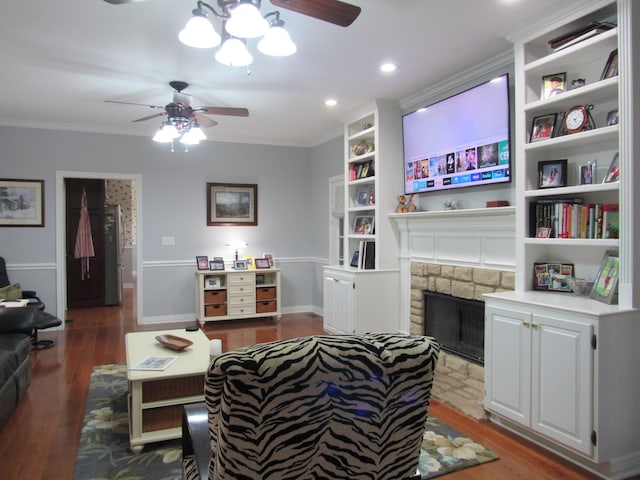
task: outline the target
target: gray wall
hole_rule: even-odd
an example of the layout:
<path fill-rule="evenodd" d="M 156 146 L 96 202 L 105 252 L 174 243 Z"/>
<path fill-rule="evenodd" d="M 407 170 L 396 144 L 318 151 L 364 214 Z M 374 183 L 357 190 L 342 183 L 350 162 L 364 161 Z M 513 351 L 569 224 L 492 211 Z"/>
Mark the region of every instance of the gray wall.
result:
<path fill-rule="evenodd" d="M 233 253 L 225 244 L 234 239 L 244 239 L 249 245 L 242 254 L 259 256 L 266 251 L 274 253 L 279 267 L 283 269 L 283 310 L 288 311 L 321 309 L 322 297 L 316 277 L 317 264 L 327 260 L 328 176 L 339 174 L 342 169 L 341 138 L 312 149 L 308 148 L 206 142 L 185 153 L 179 148 L 172 154 L 167 146 L 153 143 L 150 138 L 8 127 L 0 127 L 0 178 L 45 179 L 45 228 L 0 228 L 0 253 L 11 267 L 10 278 L 38 291 L 43 297 L 49 311 L 56 311 L 56 172 L 92 172 L 139 175 L 141 179 L 138 192 L 142 200 L 138 251 L 142 264 L 143 317 L 145 322 L 193 318 L 195 255 L 222 256 L 230 261 Z M 258 183 L 258 227 L 207 227 L 206 222 L 206 182 Z M 166 236 L 175 237 L 175 246 L 163 246 L 160 239 Z"/>

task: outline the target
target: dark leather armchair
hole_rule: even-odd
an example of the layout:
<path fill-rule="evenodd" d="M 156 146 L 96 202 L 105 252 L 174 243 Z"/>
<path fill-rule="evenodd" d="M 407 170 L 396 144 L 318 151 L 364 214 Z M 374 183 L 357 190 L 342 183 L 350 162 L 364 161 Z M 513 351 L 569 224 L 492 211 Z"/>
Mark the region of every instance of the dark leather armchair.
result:
<path fill-rule="evenodd" d="M 55 327 L 62 324 L 62 320 L 51 314 L 45 312 L 45 305 L 37 295 L 37 292 L 33 290 L 27 290 L 21 289 L 21 298 L 29 300 L 28 307 L 37 310 L 33 317 L 33 328 L 31 333 L 32 341 L 32 348 L 40 349 L 50 347 L 54 345 L 54 340 L 49 340 L 39 339 L 38 334 L 39 330 Z M 0 256 L 0 288 L 11 286 L 6 267 L 6 263 L 4 258 Z"/>

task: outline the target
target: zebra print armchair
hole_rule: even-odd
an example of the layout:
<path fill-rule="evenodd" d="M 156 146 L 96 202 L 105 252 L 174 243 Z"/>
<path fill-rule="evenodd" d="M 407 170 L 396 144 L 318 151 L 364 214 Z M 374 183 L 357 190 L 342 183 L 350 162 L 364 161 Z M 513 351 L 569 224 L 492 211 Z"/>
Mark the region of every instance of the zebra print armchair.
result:
<path fill-rule="evenodd" d="M 397 480 L 414 478 L 416 470 L 435 368 L 440 347 L 433 338 L 396 334 L 364 334 L 340 336 L 321 335 L 254 345 L 220 355 L 210 364 L 205 385 L 205 403 L 186 406 L 183 421 L 183 479 L 190 480 L 285 480 L 338 479 Z"/>

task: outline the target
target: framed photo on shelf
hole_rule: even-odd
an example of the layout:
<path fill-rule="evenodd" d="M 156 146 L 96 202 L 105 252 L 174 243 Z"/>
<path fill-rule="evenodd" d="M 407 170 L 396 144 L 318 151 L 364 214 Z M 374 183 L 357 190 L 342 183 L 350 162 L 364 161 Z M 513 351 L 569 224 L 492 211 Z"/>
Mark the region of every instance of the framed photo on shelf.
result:
<path fill-rule="evenodd" d="M 275 265 L 274 254 L 272 253 L 264 253 L 262 258 L 266 258 L 269 262 L 270 267 L 274 267 Z"/>
<path fill-rule="evenodd" d="M 370 216 L 356 216 L 354 220 L 353 229 L 353 233 L 358 234 L 366 235 L 373 234 L 374 228 L 374 216 Z"/>
<path fill-rule="evenodd" d="M 270 263 L 268 259 L 266 258 L 256 258 L 255 261 L 255 268 L 258 269 L 266 269 L 271 267 Z"/>
<path fill-rule="evenodd" d="M 197 268 L 199 270 L 209 270 L 209 264 L 208 257 L 206 256 L 196 256 Z"/>
<path fill-rule="evenodd" d="M 44 180 L 0 179 L 0 192 L 3 204 L 0 209 L 0 227 L 44 227 Z"/>
<path fill-rule="evenodd" d="M 591 298 L 609 304 L 617 303 L 617 288 L 619 272 L 619 254 L 612 250 L 605 251 L 605 253 L 594 284 L 591 294 Z"/>
<path fill-rule="evenodd" d="M 616 125 L 618 124 L 618 109 L 610 110 L 607 114 L 606 124 L 607 126 Z"/>
<path fill-rule="evenodd" d="M 233 263 L 234 270 L 248 270 L 247 260 L 234 260 L 234 265 Z"/>
<path fill-rule="evenodd" d="M 585 164 L 579 166 L 579 184 L 583 185 L 595 183 L 594 175 L 596 170 L 595 165 L 595 161 L 590 163 L 590 161 Z"/>
<path fill-rule="evenodd" d="M 606 64 L 601 76 L 601 81 L 618 75 L 618 50 L 616 49 L 611 52 L 609 56 Z"/>
<path fill-rule="evenodd" d="M 257 184 L 207 183 L 207 226 L 257 226 Z"/>
<path fill-rule="evenodd" d="M 565 92 L 566 88 L 566 72 L 556 73 L 557 74 L 547 75 L 542 77 L 542 86 L 541 99 L 545 99 L 559 94 Z"/>
<path fill-rule="evenodd" d="M 619 180 L 620 173 L 619 160 L 619 155 L 620 154 L 616 153 L 613 158 L 608 169 L 607 173 L 604 178 L 602 183 L 610 183 L 615 182 Z"/>
<path fill-rule="evenodd" d="M 358 189 L 356 196 L 356 205 L 357 207 L 368 206 L 370 205 L 370 189 L 368 188 Z"/>
<path fill-rule="evenodd" d="M 205 288 L 220 288 L 221 286 L 221 278 L 216 276 L 217 277 L 209 277 L 205 278 Z"/>
<path fill-rule="evenodd" d="M 358 268 L 359 266 L 359 252 L 357 249 L 353 254 L 351 259 L 350 266 L 353 267 Z"/>
<path fill-rule="evenodd" d="M 563 292 L 573 292 L 567 279 L 574 276 L 574 264 L 558 263 L 550 263 L 536 262 L 534 264 L 533 275 L 534 289 L 541 290 Z"/>
<path fill-rule="evenodd" d="M 530 135 L 530 142 L 535 142 L 548 139 L 553 137 L 557 119 L 557 113 L 534 117 L 532 124 Z"/>
<path fill-rule="evenodd" d="M 538 188 L 553 188 L 566 186 L 567 168 L 567 159 L 562 159 L 560 160 L 551 160 L 538 162 L 538 176 L 539 180 L 538 184 Z"/>

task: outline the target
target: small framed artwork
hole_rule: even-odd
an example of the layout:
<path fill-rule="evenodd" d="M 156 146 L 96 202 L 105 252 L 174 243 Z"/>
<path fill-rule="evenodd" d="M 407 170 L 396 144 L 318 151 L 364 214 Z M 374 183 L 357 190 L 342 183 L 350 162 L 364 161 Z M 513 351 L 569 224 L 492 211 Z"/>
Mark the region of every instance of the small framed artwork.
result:
<path fill-rule="evenodd" d="M 206 278 L 205 279 L 205 288 L 220 288 L 221 286 L 221 278 L 219 277 L 208 277 Z"/>
<path fill-rule="evenodd" d="M 609 304 L 617 303 L 617 288 L 619 272 L 619 257 L 618 253 L 612 250 L 605 251 L 605 253 L 600 267 L 591 293 L 591 297 L 599 301 Z"/>
<path fill-rule="evenodd" d="M 616 153 L 613 158 L 608 169 L 607 173 L 603 179 L 603 183 L 608 183 L 615 182 L 619 180 L 620 173 L 619 160 L 619 155 L 620 154 Z"/>
<path fill-rule="evenodd" d="M 274 267 L 275 265 L 274 254 L 272 253 L 264 253 L 262 258 L 266 258 L 269 262 L 270 267 Z"/>
<path fill-rule="evenodd" d="M 566 180 L 567 162 L 566 158 L 561 160 L 556 160 L 542 161 L 538 162 L 538 173 L 539 181 L 538 188 L 553 188 L 566 186 Z"/>
<path fill-rule="evenodd" d="M 199 270 L 209 270 L 209 264 L 208 257 L 206 256 L 196 256 L 197 268 Z"/>
<path fill-rule="evenodd" d="M 538 227 L 536 230 L 536 238 L 550 238 L 551 236 L 551 230 L 553 230 L 549 227 Z"/>
<path fill-rule="evenodd" d="M 582 185 L 591 184 L 595 183 L 594 174 L 596 170 L 595 167 L 595 162 L 587 162 L 587 164 L 581 165 L 579 167 L 579 183 Z"/>
<path fill-rule="evenodd" d="M 373 234 L 374 230 L 374 216 L 356 216 L 354 220 L 353 229 L 353 233 L 358 234 L 368 235 L 369 234 Z"/>
<path fill-rule="evenodd" d="M 257 226 L 257 209 L 258 205 L 257 200 L 257 184 L 237 184 L 215 183 L 207 183 L 207 226 Z"/>
<path fill-rule="evenodd" d="M 356 198 L 356 206 L 360 207 L 365 206 L 369 206 L 370 204 L 370 189 L 366 188 L 357 191 Z"/>
<path fill-rule="evenodd" d="M 270 268 L 270 263 L 268 259 L 266 258 L 256 258 L 255 261 L 255 267 L 258 269 L 265 269 Z"/>
<path fill-rule="evenodd" d="M 216 271 L 220 271 L 225 269 L 223 260 L 214 260 L 216 259 L 209 261 L 209 270 Z"/>
<path fill-rule="evenodd" d="M 607 115 L 606 124 L 607 126 L 616 125 L 618 124 L 618 109 L 614 109 L 614 110 L 609 111 Z"/>
<path fill-rule="evenodd" d="M 573 292 L 567 279 L 574 276 L 574 264 L 560 263 L 550 263 L 536 262 L 534 265 L 534 289 L 541 290 L 563 292 Z"/>
<path fill-rule="evenodd" d="M 601 76 L 601 81 L 618 75 L 618 50 L 616 49 L 611 52 L 609 56 L 606 64 Z"/>
<path fill-rule="evenodd" d="M 559 94 L 565 92 L 566 88 L 566 72 L 556 73 L 557 74 L 547 75 L 542 77 L 542 86 L 541 99 L 545 99 Z"/>
<path fill-rule="evenodd" d="M 248 270 L 247 260 L 234 260 L 233 268 L 236 270 Z"/>
<path fill-rule="evenodd" d="M 0 227 L 44 227 L 44 180 L 0 179 Z"/>
<path fill-rule="evenodd" d="M 547 139 L 552 138 L 556 124 L 557 118 L 557 113 L 534 117 L 532 124 L 530 135 L 530 142 L 535 142 Z"/>
<path fill-rule="evenodd" d="M 248 269 L 255 269 L 255 257 L 253 256 L 246 256 L 245 259 L 247 266 Z"/>

